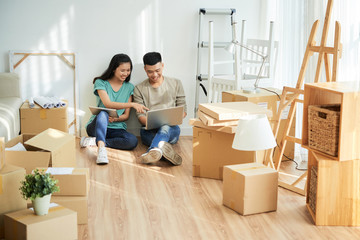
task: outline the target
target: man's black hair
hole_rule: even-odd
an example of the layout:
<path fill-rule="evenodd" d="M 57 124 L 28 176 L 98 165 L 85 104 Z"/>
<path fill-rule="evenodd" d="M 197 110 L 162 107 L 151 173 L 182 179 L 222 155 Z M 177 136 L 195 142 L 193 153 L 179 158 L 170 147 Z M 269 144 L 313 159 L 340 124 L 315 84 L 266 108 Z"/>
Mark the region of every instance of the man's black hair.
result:
<path fill-rule="evenodd" d="M 156 52 L 150 52 L 146 53 L 143 57 L 143 61 L 144 65 L 150 65 L 152 66 L 160 62 L 162 62 L 162 58 L 160 53 Z"/>

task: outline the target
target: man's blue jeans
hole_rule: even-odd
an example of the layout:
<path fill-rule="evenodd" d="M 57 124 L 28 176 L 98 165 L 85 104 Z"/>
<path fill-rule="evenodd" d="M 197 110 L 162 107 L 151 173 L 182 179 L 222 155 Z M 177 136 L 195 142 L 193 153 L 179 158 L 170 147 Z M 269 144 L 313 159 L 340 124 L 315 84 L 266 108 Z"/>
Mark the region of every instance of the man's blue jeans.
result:
<path fill-rule="evenodd" d="M 149 146 L 148 152 L 151 148 L 158 147 L 158 145 L 160 141 L 165 141 L 174 144 L 179 140 L 180 133 L 180 129 L 178 125 L 172 126 L 165 125 L 157 129 L 147 130 L 143 128 L 140 129 L 140 134 L 143 145 Z"/>
<path fill-rule="evenodd" d="M 137 146 L 138 142 L 137 138 L 132 134 L 123 129 L 117 129 L 107 128 L 109 121 L 109 116 L 107 112 L 101 111 L 91 123 L 87 126 L 86 130 L 88 135 L 92 137 L 96 137 L 96 143 L 99 141 L 103 141 L 106 147 L 118 149 L 123 150 L 132 150 Z"/>

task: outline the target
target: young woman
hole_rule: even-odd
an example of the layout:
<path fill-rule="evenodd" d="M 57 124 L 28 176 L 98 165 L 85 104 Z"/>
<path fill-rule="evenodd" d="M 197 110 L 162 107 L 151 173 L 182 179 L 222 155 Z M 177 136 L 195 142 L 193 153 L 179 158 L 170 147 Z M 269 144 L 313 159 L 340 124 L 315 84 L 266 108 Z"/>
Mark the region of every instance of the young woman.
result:
<path fill-rule="evenodd" d="M 135 148 L 138 142 L 136 137 L 132 134 L 126 131 L 127 127 L 125 121 L 129 118 L 130 108 L 134 108 L 138 112 L 142 112 L 149 109 L 140 104 L 132 102 L 132 98 L 134 87 L 130 82 L 132 68 L 133 68 L 131 60 L 126 54 L 116 54 L 111 60 L 108 68 L 101 76 L 94 78 L 93 82 L 94 86 L 94 93 L 96 97 L 98 107 L 117 109 L 118 118 L 110 117 L 106 111 L 102 111 L 97 115 L 92 116 L 86 126 L 86 130 L 89 137 L 82 137 L 80 143 L 81 147 L 84 147 L 97 144 L 98 148 L 98 156 L 96 162 L 98 164 L 107 164 L 108 162 L 106 147 L 124 150 L 130 150 Z"/>

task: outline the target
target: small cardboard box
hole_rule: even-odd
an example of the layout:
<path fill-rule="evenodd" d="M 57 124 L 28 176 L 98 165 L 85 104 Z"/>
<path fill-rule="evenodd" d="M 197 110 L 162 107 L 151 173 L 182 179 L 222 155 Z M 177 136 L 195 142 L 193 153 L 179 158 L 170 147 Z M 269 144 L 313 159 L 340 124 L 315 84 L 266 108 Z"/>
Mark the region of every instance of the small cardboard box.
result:
<path fill-rule="evenodd" d="M 264 212 L 275 211 L 277 208 L 278 184 L 278 172 L 275 170 L 259 163 L 250 163 L 246 164 L 242 164 L 226 166 L 224 167 L 223 180 L 223 204 L 228 207 L 243 215 L 255 214 Z"/>
<path fill-rule="evenodd" d="M 4 165 L 5 161 L 5 139 L 4 137 L 0 137 L 0 171 Z"/>
<path fill-rule="evenodd" d="M 60 191 L 52 194 L 52 196 L 57 196 L 55 195 L 62 196 L 87 196 L 89 191 L 90 184 L 89 175 L 89 168 L 45 168 L 44 170 L 52 175 L 54 179 L 58 180 L 57 186 L 60 186 Z"/>
<path fill-rule="evenodd" d="M 25 101 L 22 105 L 20 109 L 21 133 L 27 133 L 36 134 L 41 132 L 49 128 L 57 129 L 64 132 L 68 132 L 67 111 L 67 103 L 65 107 L 54 108 L 48 109 L 44 109 L 37 104 L 32 108 L 29 107 L 29 102 Z"/>
<path fill-rule="evenodd" d="M 77 212 L 77 223 L 80 224 L 87 224 L 88 222 L 88 197 L 86 196 L 80 196 L 82 197 L 74 196 L 52 196 L 51 198 L 51 202 L 56 203 L 67 208 Z"/>
<path fill-rule="evenodd" d="M 23 134 L 12 139 L 6 143 L 6 148 L 12 147 L 21 142 L 25 147 L 27 151 L 12 151 L 6 150 L 5 153 L 6 163 L 20 167 L 25 168 L 27 174 L 31 174 L 32 170 L 38 167 L 48 167 L 50 162 L 51 154 L 50 152 L 45 152 L 31 146 L 25 144 L 25 142 L 36 135 L 30 134 Z"/>
<path fill-rule="evenodd" d="M 233 139 L 235 134 L 226 133 L 219 131 L 196 127 L 193 127 L 193 176 L 197 177 L 201 177 L 217 179 L 223 179 L 223 166 L 226 165 L 254 162 L 255 160 L 255 151 L 241 151 L 233 149 L 232 146 Z"/>
<path fill-rule="evenodd" d="M 50 164 L 46 165 L 47 166 L 41 165 L 34 167 L 46 167 L 50 166 L 55 167 L 76 167 L 75 150 L 75 138 L 73 135 L 54 129 L 50 128 L 25 141 L 25 145 L 32 147 L 37 150 L 39 155 L 45 153 L 49 154 Z M 8 161 L 20 161 L 23 165 L 23 162 L 28 160 L 27 156 L 31 152 L 26 152 L 12 151 L 10 155 L 10 151 L 5 151 L 6 162 L 10 159 L 12 159 Z M 17 160 L 14 160 L 14 158 L 21 158 Z M 25 170 L 28 172 L 28 169 Z"/>
<path fill-rule="evenodd" d="M 50 207 L 48 214 L 43 216 L 36 216 L 32 209 L 27 209 L 11 213 L 4 215 L 5 229 L 5 239 L 10 240 L 24 239 L 31 240 L 49 240 L 78 239 L 77 228 L 77 213 L 74 211 L 59 205 L 55 204 L 55 206 Z"/>
<path fill-rule="evenodd" d="M 20 182 L 24 180 L 25 174 L 25 169 L 7 164 L 0 170 L 0 239 L 4 238 L 4 229 L 3 214 L 23 209 L 26 209 L 27 204 L 25 199 L 23 199 L 19 189 L 21 185 Z"/>

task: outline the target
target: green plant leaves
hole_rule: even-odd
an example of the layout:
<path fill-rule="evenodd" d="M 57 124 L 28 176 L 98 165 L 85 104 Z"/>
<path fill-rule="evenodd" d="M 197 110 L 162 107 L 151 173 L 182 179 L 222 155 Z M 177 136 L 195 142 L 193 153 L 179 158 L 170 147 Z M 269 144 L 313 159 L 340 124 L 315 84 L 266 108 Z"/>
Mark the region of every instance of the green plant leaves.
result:
<path fill-rule="evenodd" d="M 45 173 L 45 170 L 40 171 L 36 169 L 33 174 L 27 174 L 24 181 L 21 181 L 21 186 L 19 189 L 24 199 L 29 199 L 33 200 L 37 197 L 42 197 L 49 194 L 59 191 L 59 187 L 55 184 L 57 184 L 58 180 L 53 179 L 51 175 L 49 173 Z"/>

